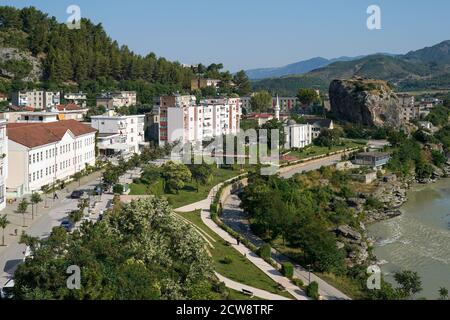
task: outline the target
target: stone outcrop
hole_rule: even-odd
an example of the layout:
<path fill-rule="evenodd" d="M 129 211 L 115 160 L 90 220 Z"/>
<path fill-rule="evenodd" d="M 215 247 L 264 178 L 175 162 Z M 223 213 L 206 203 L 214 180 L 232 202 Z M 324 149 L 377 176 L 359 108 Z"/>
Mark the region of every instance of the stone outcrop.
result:
<path fill-rule="evenodd" d="M 385 81 L 366 79 L 357 77 L 347 80 L 334 80 L 330 85 L 329 91 L 331 106 L 331 111 L 335 117 L 339 120 L 360 124 L 366 126 L 376 126 L 381 127 L 386 125 L 396 127 L 401 126 L 402 112 L 401 107 L 398 99 L 396 95 L 391 89 Z"/>
<path fill-rule="evenodd" d="M 19 78 L 24 81 L 31 82 L 35 82 L 40 81 L 43 75 L 42 63 L 40 59 L 34 57 L 29 53 L 23 52 L 15 48 L 0 47 L 0 78 L 10 79 L 14 79 Z M 27 64 L 30 68 L 29 74 L 16 74 L 13 70 L 12 66 L 18 63 Z"/>

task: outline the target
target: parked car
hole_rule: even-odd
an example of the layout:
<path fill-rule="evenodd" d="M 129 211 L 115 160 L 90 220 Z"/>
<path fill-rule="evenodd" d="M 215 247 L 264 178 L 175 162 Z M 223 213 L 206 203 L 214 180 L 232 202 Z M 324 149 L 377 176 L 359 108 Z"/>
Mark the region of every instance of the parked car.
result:
<path fill-rule="evenodd" d="M 64 228 L 67 232 L 70 232 L 73 228 L 72 222 L 71 224 L 70 221 L 66 220 L 65 220 L 63 221 L 62 221 L 60 226 Z"/>
<path fill-rule="evenodd" d="M 80 190 L 77 190 L 73 191 L 70 197 L 73 199 L 79 199 L 83 197 L 85 193 L 83 193 L 85 192 Z"/>
<path fill-rule="evenodd" d="M 9 279 L 1 289 L 0 287 L 0 300 L 3 299 L 8 299 L 12 298 L 12 294 L 10 292 L 14 287 L 14 281 L 13 279 Z"/>

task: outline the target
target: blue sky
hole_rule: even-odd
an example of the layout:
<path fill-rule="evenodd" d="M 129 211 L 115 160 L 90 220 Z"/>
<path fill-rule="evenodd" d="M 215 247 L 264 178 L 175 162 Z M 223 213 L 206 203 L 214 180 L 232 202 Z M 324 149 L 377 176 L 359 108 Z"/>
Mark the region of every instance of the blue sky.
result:
<path fill-rule="evenodd" d="M 126 44 L 135 52 L 143 54 L 154 52 L 159 56 L 189 64 L 200 62 L 204 63 L 221 62 L 231 71 L 250 68 L 279 66 L 317 56 L 332 58 L 345 55 L 350 56 L 379 52 L 402 53 L 428 46 L 450 39 L 450 0 L 421 1 L 403 0 L 220 0 L 130 0 L 126 1 L 108 0 L 0 0 L 0 4 L 21 7 L 32 5 L 63 21 L 67 20 L 66 8 L 72 4 L 79 5 L 83 16 L 103 25 L 110 36 L 121 44 Z M 373 4 L 380 5 L 382 16 L 382 30 L 369 31 L 366 26 L 367 7 Z"/>

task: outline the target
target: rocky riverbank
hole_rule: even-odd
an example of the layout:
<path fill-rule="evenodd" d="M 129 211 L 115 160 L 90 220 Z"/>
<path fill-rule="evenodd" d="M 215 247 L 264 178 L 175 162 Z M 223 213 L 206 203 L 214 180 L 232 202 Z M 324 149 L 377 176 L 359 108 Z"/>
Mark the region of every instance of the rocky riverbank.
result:
<path fill-rule="evenodd" d="M 349 266 L 376 262 L 376 257 L 370 254 L 370 249 L 376 241 L 367 235 L 366 226 L 377 222 L 394 218 L 400 216 L 402 213 L 400 209 L 408 199 L 407 193 L 413 184 L 418 183 L 425 184 L 432 183 L 442 178 L 450 176 L 450 161 L 441 169 L 434 166 L 432 176 L 428 179 L 417 179 L 413 176 L 407 179 L 399 179 L 396 175 L 392 174 L 384 177 L 376 182 L 376 187 L 374 191 L 370 193 L 360 193 L 354 198 L 347 199 L 347 204 L 355 211 L 355 217 L 362 217 L 359 228 L 351 227 L 347 225 L 338 226 L 334 231 L 338 238 L 338 247 L 344 249 L 347 254 L 346 262 Z"/>

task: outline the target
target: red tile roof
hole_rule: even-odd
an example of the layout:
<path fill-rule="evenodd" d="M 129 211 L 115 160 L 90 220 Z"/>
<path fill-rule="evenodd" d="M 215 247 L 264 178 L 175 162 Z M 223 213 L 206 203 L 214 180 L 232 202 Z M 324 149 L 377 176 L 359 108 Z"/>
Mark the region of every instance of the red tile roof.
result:
<path fill-rule="evenodd" d="M 79 122 L 74 120 L 63 120 L 65 121 L 60 121 L 48 123 L 15 123 L 7 124 L 7 131 L 8 139 L 25 146 L 29 148 L 33 148 L 60 141 L 68 130 L 77 137 L 87 134 L 96 132 L 96 130 L 88 125 Z"/>

